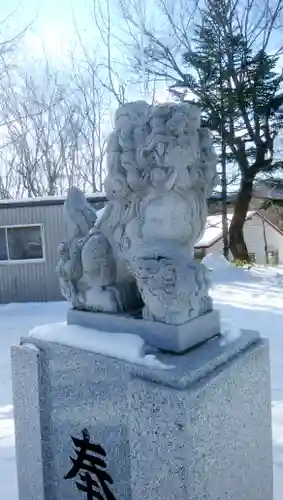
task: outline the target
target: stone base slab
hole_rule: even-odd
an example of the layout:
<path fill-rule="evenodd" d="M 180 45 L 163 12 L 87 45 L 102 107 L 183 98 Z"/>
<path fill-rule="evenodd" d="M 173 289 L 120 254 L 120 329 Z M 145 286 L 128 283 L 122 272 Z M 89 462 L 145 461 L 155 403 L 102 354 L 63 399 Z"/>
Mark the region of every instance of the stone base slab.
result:
<path fill-rule="evenodd" d="M 71 457 L 76 457 L 72 436 L 81 440 L 83 429 L 87 429 L 92 443 L 101 444 L 106 454 L 107 473 L 112 477 L 111 491 L 115 500 L 205 500 L 272 500 L 272 464 L 269 353 L 267 341 L 261 340 L 256 332 L 244 331 L 238 339 L 223 345 L 217 337 L 181 355 L 166 353 L 157 354 L 158 359 L 168 367 L 164 369 L 139 366 L 92 352 L 35 338 L 22 339 L 22 345 L 12 347 L 12 365 L 14 396 L 16 443 L 19 485 L 19 500 L 77 500 L 84 495 L 75 487 L 80 478 L 79 474 L 72 479 L 64 479 L 72 466 Z"/>
<path fill-rule="evenodd" d="M 73 309 L 69 309 L 67 316 L 67 323 L 71 325 L 79 325 L 85 327 L 103 331 L 121 333 L 133 333 L 138 335 L 144 339 L 147 344 L 158 349 L 179 353 L 183 352 L 215 336 L 220 334 L 220 316 L 218 311 L 212 311 L 202 315 L 195 319 L 180 325 L 170 325 L 165 323 L 148 321 L 135 318 L 129 315 L 113 314 L 95 313 Z"/>

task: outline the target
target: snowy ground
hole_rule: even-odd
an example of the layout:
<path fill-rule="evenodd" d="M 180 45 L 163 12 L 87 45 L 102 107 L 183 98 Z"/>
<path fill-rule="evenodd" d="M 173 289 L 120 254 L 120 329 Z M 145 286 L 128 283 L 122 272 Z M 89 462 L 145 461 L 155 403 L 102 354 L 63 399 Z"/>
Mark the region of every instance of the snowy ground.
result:
<path fill-rule="evenodd" d="M 213 275 L 214 285 L 212 291 L 215 305 L 221 312 L 224 326 L 228 324 L 229 330 L 239 328 L 255 329 L 270 340 L 272 395 L 273 437 L 274 449 L 274 500 L 281 500 L 283 496 L 283 326 L 283 268 L 256 268 L 251 271 L 247 271 L 229 266 L 217 265 L 217 261 L 208 259 L 206 264 L 214 267 Z M 0 324 L 1 328 L 0 345 L 0 374 L 1 378 L 0 393 L 0 472 L 1 498 L 8 500 L 17 500 L 16 472 L 14 442 L 12 395 L 10 367 L 10 345 L 18 342 L 21 336 L 27 335 L 34 326 L 48 323 L 64 321 L 67 305 L 63 303 L 31 304 L 12 304 L 5 306 L 0 306 Z"/>

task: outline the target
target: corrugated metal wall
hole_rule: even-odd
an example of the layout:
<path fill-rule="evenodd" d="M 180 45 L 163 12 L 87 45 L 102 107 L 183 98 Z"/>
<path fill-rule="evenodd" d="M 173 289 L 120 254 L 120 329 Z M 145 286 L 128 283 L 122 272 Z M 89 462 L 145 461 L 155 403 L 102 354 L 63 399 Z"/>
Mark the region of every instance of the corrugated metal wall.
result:
<path fill-rule="evenodd" d="M 58 259 L 57 249 L 60 242 L 67 238 L 67 226 L 64 217 L 63 205 L 36 205 L 28 204 L 24 206 L 3 208 L 0 205 L 0 226 L 11 225 L 43 224 L 43 236 L 45 247 L 45 262 L 6 263 L 0 263 L 0 303 L 19 302 L 62 300 L 55 272 Z M 101 202 L 96 203 L 92 202 L 97 208 L 101 208 Z"/>

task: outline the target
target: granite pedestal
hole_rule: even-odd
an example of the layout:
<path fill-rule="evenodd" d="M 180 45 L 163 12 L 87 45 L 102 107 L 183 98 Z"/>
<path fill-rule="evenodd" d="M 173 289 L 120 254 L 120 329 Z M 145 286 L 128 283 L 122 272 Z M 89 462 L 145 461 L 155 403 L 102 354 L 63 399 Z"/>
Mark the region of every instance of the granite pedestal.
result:
<path fill-rule="evenodd" d="M 127 500 L 272 500 L 272 460 L 269 362 L 268 343 L 254 332 L 246 331 L 235 341 L 222 345 L 217 337 L 181 355 L 164 353 L 158 355 L 160 368 L 133 364 L 91 352 L 34 338 L 21 340 L 23 345 L 12 347 L 12 364 L 19 491 L 19 500 L 83 500 L 88 498 L 86 493 L 78 489 L 76 483 L 82 483 L 82 470 L 70 474 L 73 464 L 69 457 L 77 458 L 72 437 L 81 440 L 86 428 L 91 442 L 103 446 L 106 469 L 113 482 L 107 482 L 113 496 L 106 495 L 101 482 L 96 482 L 102 498 Z"/>

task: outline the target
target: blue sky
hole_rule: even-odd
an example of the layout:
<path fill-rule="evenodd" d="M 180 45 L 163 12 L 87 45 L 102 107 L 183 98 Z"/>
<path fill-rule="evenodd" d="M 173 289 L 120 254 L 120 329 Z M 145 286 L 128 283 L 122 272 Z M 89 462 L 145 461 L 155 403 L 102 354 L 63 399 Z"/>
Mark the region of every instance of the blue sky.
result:
<path fill-rule="evenodd" d="M 9 6 L 5 5 L 8 0 L 0 0 L 0 21 L 13 12 L 4 33 L 0 31 L 0 42 L 15 35 L 32 23 L 26 34 L 16 57 L 18 66 L 23 69 L 30 68 L 34 75 L 42 66 L 37 62 L 44 61 L 44 56 L 46 52 L 49 62 L 54 67 L 67 73 L 72 68 L 71 64 L 70 53 L 74 54 L 78 61 L 85 58 L 82 54 L 80 42 L 77 35 L 76 24 L 84 45 L 88 50 L 89 54 L 95 54 L 96 61 L 102 64 L 105 60 L 106 51 L 93 19 L 93 0 L 10 0 Z M 123 64 L 124 51 L 120 53 L 117 40 L 112 40 L 111 55 L 113 65 L 119 74 L 124 75 L 123 79 L 126 81 L 127 93 L 132 99 L 140 97 L 142 90 L 142 84 L 135 88 L 129 81 L 129 76 L 125 71 Z M 112 28 L 118 29 L 119 19 L 115 11 L 117 4 L 115 0 L 110 0 Z M 167 99 L 167 92 L 164 96 L 164 85 L 158 84 L 158 92 L 161 100 Z M 102 6 L 105 4 L 104 0 L 99 0 Z M 142 97 L 147 99 L 147 94 Z M 135 95 L 138 89 L 139 95 Z"/>
<path fill-rule="evenodd" d="M 14 34 L 18 32 L 34 20 L 33 25 L 26 38 L 26 48 L 36 57 L 40 50 L 41 41 L 43 42 L 50 55 L 57 55 L 61 53 L 61 49 L 65 49 L 69 44 L 75 41 L 76 37 L 73 20 L 73 12 L 74 12 L 76 20 L 81 29 L 82 33 L 90 27 L 89 16 L 92 4 L 91 0 L 10 0 L 7 7 L 7 0 L 0 0 L 0 18 L 2 19 L 13 12 L 8 22 L 9 26 L 6 27 L 6 32 L 10 34 Z"/>
<path fill-rule="evenodd" d="M 38 25 L 39 27 L 54 20 L 62 22 L 62 25 L 67 24 L 72 21 L 72 5 L 77 10 L 85 14 L 91 5 L 91 1 L 83 0 L 10 0 L 8 4 L 6 0 L 0 0 L 0 10 L 1 16 L 10 12 L 15 11 L 15 16 L 18 22 L 20 19 L 31 20 L 38 14 Z"/>

